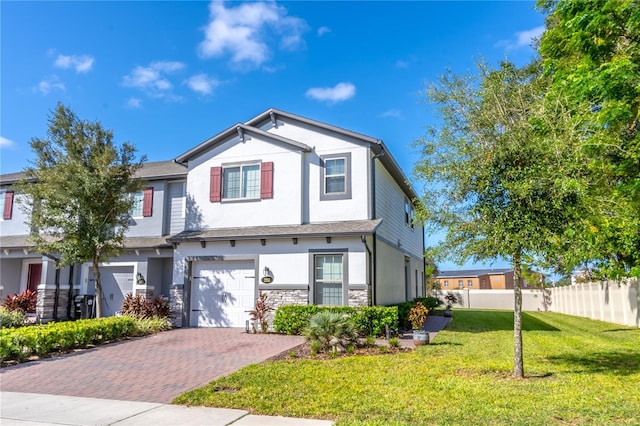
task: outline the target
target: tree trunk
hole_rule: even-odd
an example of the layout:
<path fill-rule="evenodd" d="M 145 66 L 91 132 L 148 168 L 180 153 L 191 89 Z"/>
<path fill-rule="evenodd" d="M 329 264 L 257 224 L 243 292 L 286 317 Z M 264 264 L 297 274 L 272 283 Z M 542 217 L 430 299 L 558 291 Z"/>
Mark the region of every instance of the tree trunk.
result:
<path fill-rule="evenodd" d="M 524 378 L 523 352 L 522 331 L 522 303 L 521 280 L 522 282 L 521 257 L 522 253 L 519 249 L 513 257 L 514 279 L 514 296 L 515 300 L 514 313 L 514 369 L 513 374 L 515 378 Z"/>
<path fill-rule="evenodd" d="M 102 303 L 101 305 L 102 298 L 102 294 L 101 279 L 99 267 L 99 261 L 98 257 L 94 257 L 93 262 L 93 270 L 95 282 L 95 298 L 94 302 L 95 306 L 96 318 L 102 318 Z"/>

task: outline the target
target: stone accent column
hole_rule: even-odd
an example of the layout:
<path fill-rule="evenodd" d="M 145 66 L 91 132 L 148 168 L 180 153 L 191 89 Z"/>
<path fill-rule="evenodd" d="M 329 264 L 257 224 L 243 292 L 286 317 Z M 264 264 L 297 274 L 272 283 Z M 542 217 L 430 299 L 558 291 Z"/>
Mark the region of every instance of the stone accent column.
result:
<path fill-rule="evenodd" d="M 38 289 L 36 311 L 36 321 L 45 323 L 54 320 L 54 308 L 56 287 L 54 283 L 39 284 Z M 68 294 L 69 288 L 68 284 L 60 284 L 58 291 L 58 303 L 57 314 L 58 320 L 68 319 L 66 317 L 68 298 Z"/>
<path fill-rule="evenodd" d="M 181 285 L 173 285 L 170 290 L 170 297 L 171 319 L 173 327 L 183 327 L 184 300 L 184 286 L 180 284 Z"/>
<path fill-rule="evenodd" d="M 352 289 L 348 289 L 348 306 L 369 306 L 368 292 L 366 289 L 358 290 Z"/>

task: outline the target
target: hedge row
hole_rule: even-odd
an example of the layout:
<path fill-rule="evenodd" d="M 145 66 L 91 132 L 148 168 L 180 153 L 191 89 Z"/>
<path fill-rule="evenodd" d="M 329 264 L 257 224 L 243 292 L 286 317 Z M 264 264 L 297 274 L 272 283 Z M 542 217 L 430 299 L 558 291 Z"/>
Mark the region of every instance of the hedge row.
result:
<path fill-rule="evenodd" d="M 397 307 L 383 307 L 379 306 L 369 307 L 356 307 L 340 306 L 330 307 L 314 305 L 286 305 L 277 309 L 273 323 L 273 326 L 276 332 L 291 335 L 300 335 L 303 329 L 307 327 L 310 318 L 315 314 L 321 311 L 328 311 L 342 313 L 349 315 L 353 320 L 358 330 L 361 335 L 372 335 L 376 336 L 383 335 L 386 330 L 387 325 L 392 332 L 397 332 L 398 328 L 398 311 Z"/>
<path fill-rule="evenodd" d="M 72 349 L 85 347 L 119 339 L 146 334 L 153 331 L 140 329 L 139 320 L 130 317 L 125 316 L 54 323 L 17 328 L 7 328 L 0 330 L 0 358 L 2 362 L 12 360 L 19 361 L 34 355 L 43 356 L 58 352 L 64 352 Z"/>

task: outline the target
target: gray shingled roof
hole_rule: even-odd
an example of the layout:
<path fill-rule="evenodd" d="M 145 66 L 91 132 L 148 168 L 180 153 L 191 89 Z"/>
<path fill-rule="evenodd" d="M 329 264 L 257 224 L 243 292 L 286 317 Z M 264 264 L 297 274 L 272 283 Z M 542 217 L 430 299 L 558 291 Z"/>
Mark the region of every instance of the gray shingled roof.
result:
<path fill-rule="evenodd" d="M 154 180 L 168 178 L 179 178 L 181 177 L 186 178 L 188 170 L 186 166 L 177 163 L 172 160 L 162 161 L 144 163 L 142 168 L 135 174 L 135 178 L 138 178 L 148 180 Z"/>
<path fill-rule="evenodd" d="M 163 237 L 133 237 L 125 238 L 124 245 L 126 249 L 134 249 L 155 248 L 172 247 L 167 241 L 167 236 Z M 14 236 L 3 236 L 0 239 L 0 249 L 18 249 L 31 247 L 28 241 L 28 235 L 18 235 Z"/>
<path fill-rule="evenodd" d="M 481 275 L 502 274 L 512 271 L 512 268 L 495 268 L 491 269 L 485 269 L 463 270 L 458 270 L 442 271 L 438 274 L 436 278 L 448 278 L 471 277 L 476 277 Z"/>
<path fill-rule="evenodd" d="M 138 170 L 134 177 L 136 178 L 148 180 L 153 180 L 169 178 L 186 178 L 188 170 L 187 167 L 172 160 L 167 161 L 147 162 L 143 164 L 142 168 Z M 11 184 L 17 182 L 25 176 L 24 172 L 17 172 L 0 175 L 0 184 Z"/>
<path fill-rule="evenodd" d="M 214 229 L 195 231 L 184 231 L 166 240 L 172 242 L 205 241 L 234 239 L 234 240 L 277 237 L 283 238 L 288 237 L 319 236 L 360 235 L 373 233 L 383 220 L 381 219 L 368 220 L 329 222 L 295 225 L 261 226 L 249 227 Z"/>

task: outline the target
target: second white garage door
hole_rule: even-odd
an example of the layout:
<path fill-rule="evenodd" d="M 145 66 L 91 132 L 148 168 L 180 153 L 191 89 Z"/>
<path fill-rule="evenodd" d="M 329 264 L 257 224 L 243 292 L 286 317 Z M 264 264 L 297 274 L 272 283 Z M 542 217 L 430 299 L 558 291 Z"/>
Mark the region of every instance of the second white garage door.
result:
<path fill-rule="evenodd" d="M 253 309 L 255 301 L 255 270 L 253 261 L 200 261 L 193 264 L 192 271 L 191 312 L 190 325 L 200 327 L 245 327 L 245 323 L 249 316 L 246 311 Z"/>

